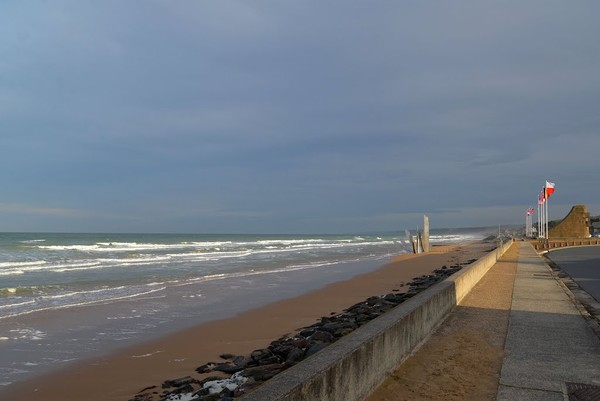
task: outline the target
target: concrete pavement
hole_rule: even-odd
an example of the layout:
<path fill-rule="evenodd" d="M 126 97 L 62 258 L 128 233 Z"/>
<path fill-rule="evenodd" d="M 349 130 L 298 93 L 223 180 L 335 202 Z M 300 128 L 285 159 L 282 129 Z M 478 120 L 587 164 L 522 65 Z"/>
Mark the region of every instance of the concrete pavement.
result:
<path fill-rule="evenodd" d="M 528 400 L 535 401 L 600 400 L 600 339 L 569 296 L 568 291 L 553 275 L 551 270 L 528 242 L 521 242 L 509 320 L 509 324 L 497 396 L 497 401 Z"/>

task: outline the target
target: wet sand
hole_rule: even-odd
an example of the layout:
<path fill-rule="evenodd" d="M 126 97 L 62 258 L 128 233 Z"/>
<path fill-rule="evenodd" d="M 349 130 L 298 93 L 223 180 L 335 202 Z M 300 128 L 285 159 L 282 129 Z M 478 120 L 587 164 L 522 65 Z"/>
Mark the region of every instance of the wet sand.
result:
<path fill-rule="evenodd" d="M 406 290 L 402 285 L 415 277 L 427 274 L 444 265 L 451 265 L 480 257 L 494 245 L 477 243 L 466 246 L 446 246 L 434 247 L 432 253 L 420 255 L 401 255 L 380 269 L 329 285 L 302 295 L 245 312 L 231 318 L 202 324 L 156 340 L 125 348 L 105 357 L 92 359 L 77 363 L 62 370 L 10 386 L 0 397 L 16 401 L 39 399 L 47 401 L 65 401 L 86 399 L 92 401 L 128 400 L 141 390 L 150 386 L 160 386 L 163 381 L 189 375 L 202 378 L 194 372 L 195 368 L 209 361 L 219 361 L 222 354 L 247 354 L 256 349 L 265 347 L 273 340 L 296 331 L 315 322 L 321 317 L 341 312 L 346 308 L 371 296 Z"/>

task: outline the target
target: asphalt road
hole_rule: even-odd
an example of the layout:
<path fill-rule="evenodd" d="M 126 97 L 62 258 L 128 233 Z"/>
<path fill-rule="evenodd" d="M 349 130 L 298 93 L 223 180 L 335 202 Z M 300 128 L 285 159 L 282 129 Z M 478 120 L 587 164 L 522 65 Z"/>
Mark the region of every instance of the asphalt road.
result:
<path fill-rule="evenodd" d="M 588 293 L 600 302 L 600 246 L 588 246 L 586 247 L 577 247 L 561 249 L 549 252 L 547 256 L 553 261 Z"/>

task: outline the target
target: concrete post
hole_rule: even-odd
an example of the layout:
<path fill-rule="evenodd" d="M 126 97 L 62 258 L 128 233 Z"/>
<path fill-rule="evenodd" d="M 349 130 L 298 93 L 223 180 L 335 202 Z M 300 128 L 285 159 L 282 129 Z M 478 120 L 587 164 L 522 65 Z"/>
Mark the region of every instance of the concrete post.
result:
<path fill-rule="evenodd" d="M 424 252 L 426 253 L 430 251 L 429 236 L 429 220 L 427 215 L 424 215 L 424 219 L 423 234 L 422 238 L 423 252 Z"/>

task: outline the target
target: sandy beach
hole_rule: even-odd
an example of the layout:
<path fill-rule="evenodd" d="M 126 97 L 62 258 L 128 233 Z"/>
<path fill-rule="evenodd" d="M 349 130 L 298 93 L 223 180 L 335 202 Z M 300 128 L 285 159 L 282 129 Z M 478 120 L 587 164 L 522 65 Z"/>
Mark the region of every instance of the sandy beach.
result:
<path fill-rule="evenodd" d="M 394 291 L 402 292 L 408 288 L 402 285 L 413 278 L 429 273 L 442 266 L 465 262 L 483 255 L 492 246 L 488 243 L 477 243 L 463 246 L 435 246 L 432 253 L 420 255 L 400 255 L 384 266 L 372 272 L 356 276 L 348 280 L 334 283 L 308 293 L 245 312 L 231 318 L 202 324 L 153 341 L 125 348 L 105 357 L 87 360 L 58 371 L 11 386 L 2 397 L 15 401 L 41 399 L 48 401 L 91 400 L 128 400 L 143 389 L 154 385 L 160 393 L 160 386 L 163 381 L 189 375 L 202 378 L 194 369 L 210 361 L 219 361 L 222 354 L 245 355 L 256 349 L 265 347 L 273 340 L 312 324 L 321 317 L 341 312 L 346 308 L 373 295 L 380 295 Z"/>

